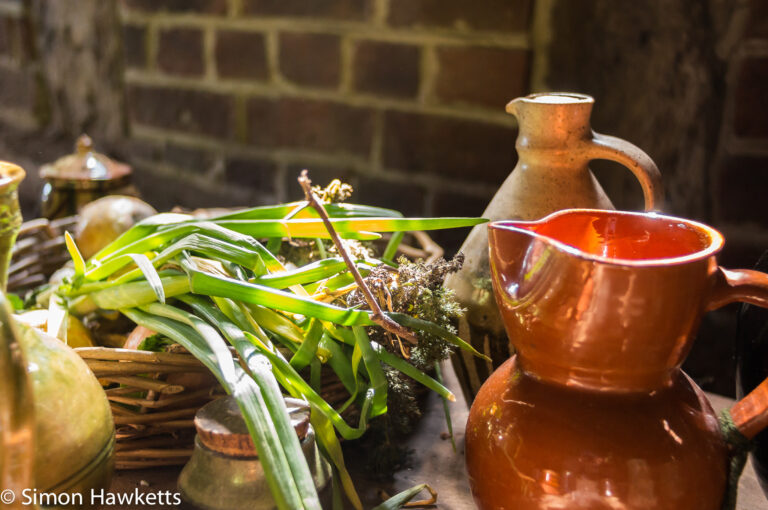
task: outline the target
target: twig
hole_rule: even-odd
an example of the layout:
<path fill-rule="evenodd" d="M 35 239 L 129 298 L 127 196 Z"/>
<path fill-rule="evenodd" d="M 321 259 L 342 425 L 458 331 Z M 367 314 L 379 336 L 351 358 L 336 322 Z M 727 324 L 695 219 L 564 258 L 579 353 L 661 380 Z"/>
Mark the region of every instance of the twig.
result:
<path fill-rule="evenodd" d="M 317 211 L 337 249 L 355 280 L 371 310 L 369 317 L 374 322 L 391 333 L 406 340 L 414 345 L 418 344 L 418 338 L 413 332 L 399 324 L 383 313 L 373 294 L 362 277 L 334 228 L 325 209 L 313 192 L 307 170 L 303 170 L 298 180 L 305 194 L 306 201 Z"/>

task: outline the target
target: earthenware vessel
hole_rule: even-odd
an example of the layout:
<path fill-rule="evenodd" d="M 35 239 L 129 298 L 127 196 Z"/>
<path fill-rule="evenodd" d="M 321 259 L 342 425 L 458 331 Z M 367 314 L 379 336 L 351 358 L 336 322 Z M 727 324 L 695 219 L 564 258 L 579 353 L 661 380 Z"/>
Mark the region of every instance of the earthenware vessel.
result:
<path fill-rule="evenodd" d="M 729 452 L 715 415 L 703 392 L 680 370 L 703 313 L 737 300 L 768 307 L 768 275 L 755 271 L 722 269 L 715 260 L 724 240 L 716 230 L 696 222 L 654 214 L 593 210 L 571 210 L 555 213 L 537 222 L 494 222 L 489 227 L 490 261 L 494 293 L 508 334 L 517 352 L 486 381 L 472 405 L 466 429 L 466 461 L 474 500 L 480 509 L 532 509 L 719 510 L 725 495 Z M 752 437 L 767 424 L 768 382 L 729 409 L 734 423 L 744 437 Z"/>
<path fill-rule="evenodd" d="M 546 93 L 517 98 L 507 105 L 507 112 L 518 117 L 519 132 L 515 146 L 519 158 L 516 166 L 489 204 L 482 216 L 493 221 L 503 219 L 534 220 L 564 208 L 589 208 L 614 209 L 613 205 L 589 169 L 588 162 L 597 158 L 617 161 L 631 170 L 642 186 L 646 210 L 658 209 L 663 196 L 659 171 L 649 156 L 637 147 L 621 139 L 596 133 L 590 127 L 590 117 L 594 99 L 587 95 L 572 93 Z M 458 354 L 452 359 L 468 403 L 472 399 L 482 383 L 492 371 L 509 357 L 508 342 L 490 287 L 486 225 L 480 225 L 472 230 L 460 250 L 466 257 L 461 272 L 447 276 L 446 285 L 454 290 L 459 301 L 468 310 L 459 325 L 459 335 L 491 358 L 491 363 L 470 355 Z"/>

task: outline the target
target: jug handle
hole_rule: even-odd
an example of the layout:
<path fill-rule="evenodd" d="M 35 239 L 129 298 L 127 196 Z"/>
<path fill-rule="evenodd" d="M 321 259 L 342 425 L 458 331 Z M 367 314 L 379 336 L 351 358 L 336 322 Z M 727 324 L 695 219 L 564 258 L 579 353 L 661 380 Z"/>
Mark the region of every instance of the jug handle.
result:
<path fill-rule="evenodd" d="M 591 139 L 586 147 L 586 159 L 602 159 L 611 160 L 619 163 L 631 170 L 640 183 L 644 195 L 646 211 L 660 210 L 663 202 L 663 188 L 659 169 L 650 157 L 638 147 L 631 143 L 616 137 L 600 134 L 593 131 Z"/>
<path fill-rule="evenodd" d="M 753 270 L 728 270 L 718 266 L 712 276 L 714 280 L 712 293 L 709 300 L 707 311 L 712 310 L 733 302 L 745 302 L 766 308 L 768 308 L 768 274 Z M 751 392 L 731 407 L 730 412 L 734 425 L 746 438 L 751 439 L 762 430 L 768 426 L 768 377 Z"/>

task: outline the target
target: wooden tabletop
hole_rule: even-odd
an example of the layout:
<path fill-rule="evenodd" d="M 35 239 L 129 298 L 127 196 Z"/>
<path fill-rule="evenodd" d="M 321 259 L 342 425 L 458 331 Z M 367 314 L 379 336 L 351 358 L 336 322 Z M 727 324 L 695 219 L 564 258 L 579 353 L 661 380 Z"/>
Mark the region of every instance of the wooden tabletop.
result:
<path fill-rule="evenodd" d="M 453 451 L 450 441 L 441 439 L 441 433 L 447 431 L 441 401 L 435 394 L 429 394 L 423 417 L 407 444 L 414 452 L 410 468 L 397 472 L 391 484 L 369 480 L 362 474 L 363 456 L 356 457 L 347 452 L 347 463 L 363 500 L 365 508 L 371 508 L 380 502 L 380 490 L 391 495 L 420 483 L 428 483 L 439 493 L 437 509 L 446 510 L 470 510 L 475 508 L 470 493 L 464 465 L 464 431 L 468 410 L 454 373 L 449 365 L 444 370 L 447 386 L 453 390 L 458 400 L 450 406 L 458 452 Z M 145 491 L 175 490 L 179 469 L 167 468 L 156 470 L 128 471 L 119 472 L 114 479 L 111 492 L 133 491 L 136 486 Z M 749 463 L 741 479 L 737 509 L 742 510 L 768 510 L 768 502 L 760 488 L 753 469 Z M 715 395 L 708 395 L 716 411 L 726 408 L 734 402 L 730 399 Z M 193 508 L 183 504 L 180 508 Z M 329 494 L 322 494 L 327 500 Z M 113 510 L 121 507 L 108 507 Z"/>

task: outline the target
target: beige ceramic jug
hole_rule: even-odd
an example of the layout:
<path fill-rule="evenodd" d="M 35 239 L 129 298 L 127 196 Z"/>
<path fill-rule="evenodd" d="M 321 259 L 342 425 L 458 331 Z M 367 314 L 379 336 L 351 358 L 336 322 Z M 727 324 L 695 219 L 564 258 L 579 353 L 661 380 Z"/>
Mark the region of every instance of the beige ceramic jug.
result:
<path fill-rule="evenodd" d="M 591 129 L 590 115 L 595 100 L 590 96 L 573 93 L 542 93 L 518 98 L 507 104 L 507 112 L 518 117 L 519 133 L 515 145 L 519 159 L 515 168 L 504 182 L 482 215 L 491 220 L 536 220 L 561 209 L 572 208 L 615 209 L 588 167 L 589 160 L 604 159 L 616 161 L 631 170 L 642 186 L 646 210 L 659 209 L 663 194 L 659 170 L 649 156 L 636 146 L 621 139 L 596 133 Z M 461 247 L 465 260 L 462 270 L 446 278 L 446 285 L 454 290 L 459 301 L 468 311 L 459 323 L 459 335 L 491 358 L 490 362 L 461 352 L 454 356 L 453 362 L 468 404 L 492 371 L 510 357 L 509 342 L 493 297 L 489 274 L 487 225 L 479 225 L 473 229 Z"/>

